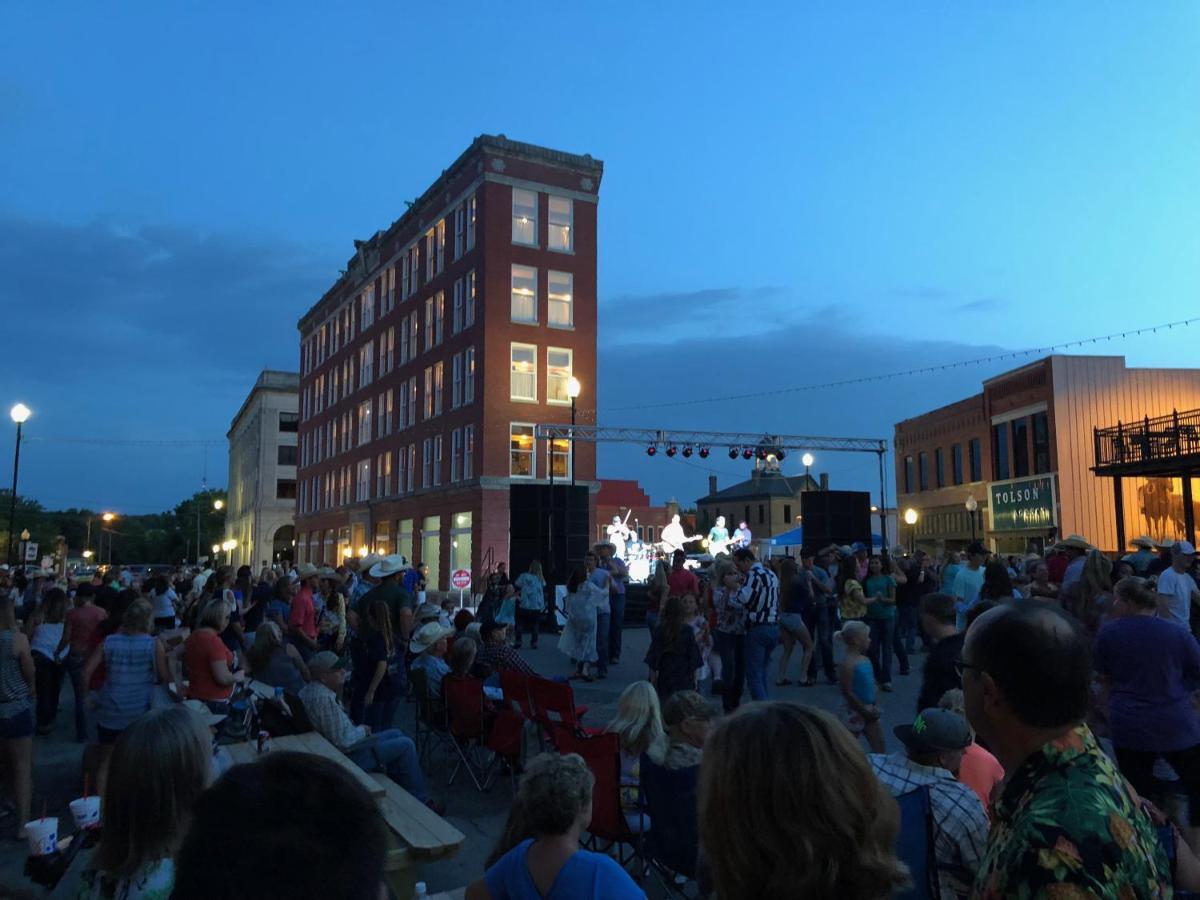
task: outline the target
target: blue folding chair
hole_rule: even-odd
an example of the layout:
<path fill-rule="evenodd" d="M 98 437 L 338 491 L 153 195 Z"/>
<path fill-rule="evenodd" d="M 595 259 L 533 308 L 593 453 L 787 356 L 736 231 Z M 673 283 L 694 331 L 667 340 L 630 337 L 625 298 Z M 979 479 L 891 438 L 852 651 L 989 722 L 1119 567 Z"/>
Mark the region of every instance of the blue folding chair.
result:
<path fill-rule="evenodd" d="M 696 877 L 698 847 L 699 843 L 697 801 L 698 766 L 672 770 L 654 763 L 646 754 L 640 758 L 640 786 L 646 814 L 650 821 L 650 831 L 644 835 L 643 853 L 646 861 L 665 889 L 671 894 L 683 894 L 677 875 L 692 882 Z"/>

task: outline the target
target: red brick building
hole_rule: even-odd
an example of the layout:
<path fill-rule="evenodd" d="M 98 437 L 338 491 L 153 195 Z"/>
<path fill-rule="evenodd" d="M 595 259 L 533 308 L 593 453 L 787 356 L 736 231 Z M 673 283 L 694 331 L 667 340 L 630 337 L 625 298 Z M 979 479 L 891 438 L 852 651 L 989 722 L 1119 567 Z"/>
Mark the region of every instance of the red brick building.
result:
<path fill-rule="evenodd" d="M 508 559 L 509 486 L 547 481 L 551 449 L 532 437 L 535 424 L 570 422 L 569 381 L 579 379 L 579 405 L 596 408 L 597 204 L 603 165 L 599 160 L 485 135 L 478 137 L 395 223 L 357 245 L 343 275 L 299 321 L 301 361 L 297 534 L 297 559 L 324 564 L 367 551 L 397 552 L 430 565 L 430 586 L 446 588 L 449 572 L 460 567 L 479 573 L 488 564 Z M 594 484 L 595 445 L 582 442 L 575 450 L 576 481 Z M 564 441 L 554 446 L 555 479 L 571 478 L 569 449 Z"/>
<path fill-rule="evenodd" d="M 659 541 L 662 529 L 678 511 L 678 504 L 653 507 L 650 498 L 636 480 L 601 479 L 596 497 L 593 536 L 595 543 L 607 539 L 607 529 L 615 515 L 621 517 L 640 539 L 648 543 Z"/>

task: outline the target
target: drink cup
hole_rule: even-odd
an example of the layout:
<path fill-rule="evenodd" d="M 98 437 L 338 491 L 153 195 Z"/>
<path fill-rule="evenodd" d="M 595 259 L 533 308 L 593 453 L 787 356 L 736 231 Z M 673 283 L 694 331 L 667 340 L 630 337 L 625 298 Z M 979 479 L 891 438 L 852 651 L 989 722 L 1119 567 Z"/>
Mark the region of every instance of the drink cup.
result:
<path fill-rule="evenodd" d="M 99 794 L 75 799 L 69 805 L 76 828 L 81 831 L 98 827 L 100 823 L 100 799 Z"/>
<path fill-rule="evenodd" d="M 57 841 L 58 819 L 54 817 L 46 817 L 27 822 L 25 826 L 30 855 L 35 856 L 46 856 L 54 853 L 57 849 Z"/>

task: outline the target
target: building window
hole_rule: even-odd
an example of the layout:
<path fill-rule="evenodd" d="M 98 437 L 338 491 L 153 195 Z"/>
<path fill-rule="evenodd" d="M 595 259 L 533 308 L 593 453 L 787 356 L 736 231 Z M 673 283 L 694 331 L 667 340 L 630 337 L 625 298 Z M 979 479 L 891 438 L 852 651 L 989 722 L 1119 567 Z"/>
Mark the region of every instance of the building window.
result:
<path fill-rule="evenodd" d="M 467 274 L 465 278 L 465 303 L 464 328 L 472 326 L 475 322 L 476 314 L 477 283 L 475 270 L 471 269 Z"/>
<path fill-rule="evenodd" d="M 459 569 L 472 569 L 472 525 L 473 516 L 471 512 L 456 513 L 452 518 L 452 527 L 450 531 L 451 547 L 450 566 L 452 571 Z"/>
<path fill-rule="evenodd" d="M 435 297 L 430 297 L 425 300 L 424 350 L 428 352 L 431 348 L 435 346 Z"/>
<path fill-rule="evenodd" d="M 513 264 L 511 268 L 511 322 L 536 325 L 538 321 L 537 298 L 537 270 L 531 267 Z"/>
<path fill-rule="evenodd" d="M 570 477 L 569 465 L 570 457 L 570 442 L 565 438 L 556 438 L 548 442 L 547 450 L 554 477 L 566 479 Z"/>
<path fill-rule="evenodd" d="M 758 504 L 758 524 L 765 524 L 765 509 L 763 504 Z"/>
<path fill-rule="evenodd" d="M 440 486 L 442 482 L 443 452 L 443 437 L 440 433 L 433 438 L 433 486 Z"/>
<path fill-rule="evenodd" d="M 444 218 L 437 223 L 436 230 L 436 272 L 439 274 L 444 271 L 446 240 L 446 224 Z"/>
<path fill-rule="evenodd" d="M 994 424 L 992 430 L 993 444 L 993 480 L 1003 480 L 1010 478 L 1009 451 L 1009 436 L 1008 423 Z"/>
<path fill-rule="evenodd" d="M 372 400 L 366 400 L 359 404 L 358 413 L 358 445 L 363 445 L 371 441 L 373 435 L 372 428 Z"/>
<path fill-rule="evenodd" d="M 1042 474 L 1051 471 L 1050 448 L 1047 411 L 1035 413 L 1032 417 L 1034 461 L 1034 474 Z"/>
<path fill-rule="evenodd" d="M 432 452 L 432 438 L 425 438 L 422 443 L 422 488 L 427 488 L 431 486 L 432 480 L 433 457 Z"/>
<path fill-rule="evenodd" d="M 410 289 L 410 296 L 416 293 L 419 287 L 419 240 L 410 247 L 410 264 L 411 268 Z"/>
<path fill-rule="evenodd" d="M 297 494 L 296 479 L 277 479 L 276 486 L 276 499 L 296 499 Z"/>
<path fill-rule="evenodd" d="M 475 243 L 477 203 L 475 195 L 473 195 L 466 201 L 466 223 L 467 227 L 466 236 L 466 250 L 474 249 Z"/>
<path fill-rule="evenodd" d="M 458 334 L 463 328 L 464 298 L 464 280 L 460 278 L 454 282 L 453 287 L 452 334 Z"/>
<path fill-rule="evenodd" d="M 918 467 L 919 489 L 921 491 L 928 490 L 929 485 L 928 470 L 928 460 L 926 452 L 920 451 L 918 454 Z"/>
<path fill-rule="evenodd" d="M 935 484 L 937 488 L 945 487 L 944 456 L 943 448 L 939 447 L 934 450 L 935 468 Z"/>
<path fill-rule="evenodd" d="M 1024 477 L 1030 475 L 1029 445 L 1028 441 L 1029 433 L 1027 418 L 1020 418 L 1011 421 L 1011 438 L 1013 450 L 1013 477 Z"/>
<path fill-rule="evenodd" d="M 536 346 L 527 344 L 512 343 L 510 347 L 510 360 L 511 376 L 510 399 L 518 401 L 537 402 L 537 375 Z"/>
<path fill-rule="evenodd" d="M 432 418 L 434 414 L 433 408 L 434 388 L 434 372 L 433 367 L 426 367 L 424 371 L 424 397 L 423 420 L 428 420 Z"/>
<path fill-rule="evenodd" d="M 404 494 L 406 490 L 406 482 L 408 470 L 408 454 L 403 446 L 397 452 L 397 494 Z"/>
<path fill-rule="evenodd" d="M 449 479 L 450 483 L 456 483 L 460 480 L 461 474 L 462 438 L 462 429 L 454 429 L 452 432 L 450 474 Z"/>
<path fill-rule="evenodd" d="M 536 192 L 522 189 L 514 188 L 512 194 L 512 243 L 530 246 L 537 246 L 537 214 L 538 196 Z"/>
<path fill-rule="evenodd" d="M 462 353 L 457 353 L 452 358 L 452 390 L 451 409 L 458 409 L 462 404 L 462 382 L 463 362 Z"/>
<path fill-rule="evenodd" d="M 573 250 L 573 201 L 567 198 L 550 195 L 548 199 L 548 246 L 550 250 L 569 252 Z"/>
<path fill-rule="evenodd" d="M 428 566 L 427 585 L 430 590 L 437 590 L 440 583 L 440 516 L 431 516 L 423 518 L 422 527 L 421 553 L 420 560 Z"/>
<path fill-rule="evenodd" d="M 432 228 L 425 234 L 425 282 L 427 283 L 432 280 L 435 274 L 436 254 L 436 229 Z"/>
<path fill-rule="evenodd" d="M 418 340 L 420 332 L 419 325 L 419 316 L 418 312 L 415 308 L 409 316 L 409 359 L 415 359 L 419 352 Z"/>
<path fill-rule="evenodd" d="M 360 326 L 363 330 L 373 325 L 375 314 L 375 289 L 373 284 L 367 290 L 363 291 L 360 297 L 360 305 L 359 316 Z"/>
<path fill-rule="evenodd" d="M 282 411 L 279 413 L 278 426 L 279 433 L 294 433 L 298 432 L 299 417 L 298 412 L 292 412 Z"/>
<path fill-rule="evenodd" d="M 458 260 L 462 255 L 465 249 L 466 211 L 464 204 L 455 209 L 454 218 L 455 226 L 454 249 L 454 259 Z"/>
<path fill-rule="evenodd" d="M 982 481 L 982 459 L 981 442 L 979 438 L 971 438 L 968 445 L 970 478 L 972 482 Z"/>
<path fill-rule="evenodd" d="M 784 504 L 783 509 L 783 513 L 784 523 L 790 525 L 792 520 L 791 511 L 791 506 L 788 504 Z"/>
<path fill-rule="evenodd" d="M 394 397 L 394 393 L 393 389 L 389 389 L 379 396 L 378 405 L 378 432 L 379 436 L 384 436 L 392 433 L 393 427 Z"/>
<path fill-rule="evenodd" d="M 396 273 L 394 264 L 386 270 L 383 280 L 383 306 L 382 313 L 385 314 L 392 311 L 395 305 Z"/>
<path fill-rule="evenodd" d="M 405 250 L 401 258 L 401 299 L 406 299 L 411 295 L 412 291 L 410 288 L 410 259 L 408 250 Z"/>
<path fill-rule="evenodd" d="M 434 367 L 434 416 L 442 415 L 443 410 L 444 382 L 444 361 L 439 361 Z"/>
<path fill-rule="evenodd" d="M 510 427 L 510 477 L 531 478 L 535 476 L 534 459 L 534 425 L 513 423 Z"/>
<path fill-rule="evenodd" d="M 409 380 L 408 387 L 409 402 L 407 422 L 408 427 L 416 424 L 418 388 L 416 376 L 412 376 Z"/>
<path fill-rule="evenodd" d="M 380 337 L 380 376 L 388 373 L 394 368 L 395 350 L 395 327 L 388 329 L 385 334 Z"/>
<path fill-rule="evenodd" d="M 369 385 L 373 379 L 374 355 L 374 341 L 369 341 L 359 349 L 359 387 Z"/>
<path fill-rule="evenodd" d="M 963 483 L 963 461 L 961 444 L 954 444 L 952 447 L 952 470 L 953 484 L 958 485 Z"/>
<path fill-rule="evenodd" d="M 277 464 L 284 466 L 293 466 L 297 464 L 297 447 L 294 445 L 279 445 L 277 448 Z"/>
<path fill-rule="evenodd" d="M 462 476 L 465 481 L 473 477 L 473 464 L 475 425 L 466 425 L 463 430 L 463 471 Z"/>
<path fill-rule="evenodd" d="M 369 460 L 363 460 L 358 463 L 357 468 L 356 501 L 360 502 L 370 499 L 371 477 L 371 464 Z"/>
<path fill-rule="evenodd" d="M 547 404 L 570 405 L 570 399 L 568 395 L 568 383 L 572 375 L 573 354 L 571 349 L 549 347 L 547 351 Z"/>
<path fill-rule="evenodd" d="M 475 348 L 472 346 L 467 348 L 464 354 L 464 392 L 463 401 L 464 405 L 471 404 L 475 398 L 474 375 L 475 377 Z"/>
<path fill-rule="evenodd" d="M 376 495 L 379 499 L 392 495 L 392 461 L 391 452 L 379 454 L 376 460 Z"/>
<path fill-rule="evenodd" d="M 409 412 L 409 394 L 407 384 L 402 384 L 400 389 L 399 408 L 399 413 L 397 423 L 397 430 L 402 430 L 408 426 Z"/>
<path fill-rule="evenodd" d="M 913 493 L 914 473 L 914 462 L 912 456 L 906 456 L 904 460 L 904 493 Z"/>
<path fill-rule="evenodd" d="M 548 273 L 548 323 L 551 327 L 566 328 L 573 328 L 573 274 L 551 270 Z"/>

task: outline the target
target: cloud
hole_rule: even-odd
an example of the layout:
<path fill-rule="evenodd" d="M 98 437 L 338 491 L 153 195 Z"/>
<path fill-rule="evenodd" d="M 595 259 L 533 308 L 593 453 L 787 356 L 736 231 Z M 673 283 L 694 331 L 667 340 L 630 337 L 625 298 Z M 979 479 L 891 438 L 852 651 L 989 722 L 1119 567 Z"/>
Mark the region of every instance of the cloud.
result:
<path fill-rule="evenodd" d="M 962 303 L 954 307 L 953 311 L 959 313 L 978 313 L 995 311 L 1002 307 L 1002 303 L 998 298 L 992 297 L 988 297 Z"/>
<path fill-rule="evenodd" d="M 619 296 L 601 300 L 601 343 L 610 342 L 663 345 L 707 333 L 717 324 L 727 336 L 761 333 L 784 319 L 790 319 L 797 310 L 795 304 L 779 303 L 788 293 L 782 286 L 717 287 L 683 292 L 668 291 Z"/>

